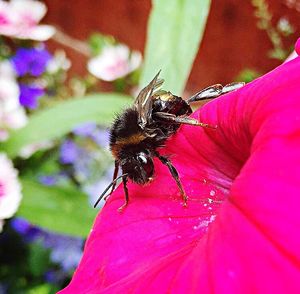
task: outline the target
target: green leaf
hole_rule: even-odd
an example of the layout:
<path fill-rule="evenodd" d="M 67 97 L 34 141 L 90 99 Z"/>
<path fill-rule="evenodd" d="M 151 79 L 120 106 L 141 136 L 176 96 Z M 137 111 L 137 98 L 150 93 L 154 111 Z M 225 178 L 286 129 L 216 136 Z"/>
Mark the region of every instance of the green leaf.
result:
<path fill-rule="evenodd" d="M 31 294 L 49 294 L 57 292 L 55 291 L 56 292 L 51 291 L 54 286 L 50 284 L 45 283 L 43 284 L 42 284 L 35 286 L 31 287 L 33 288 L 28 289 L 26 293 Z"/>
<path fill-rule="evenodd" d="M 22 178 L 21 181 L 23 189 L 23 199 L 17 215 L 26 219 L 34 224 L 50 230 L 53 232 L 66 234 L 75 236 L 86 237 L 91 227 L 98 210 L 92 208 L 88 203 L 87 196 L 79 190 L 71 188 L 46 187 L 31 180 Z"/>
<path fill-rule="evenodd" d="M 112 36 L 107 35 L 103 35 L 99 33 L 94 33 L 89 37 L 88 42 L 93 55 L 97 55 L 101 53 L 102 49 L 106 46 L 114 45 L 116 41 Z"/>
<path fill-rule="evenodd" d="M 37 277 L 41 276 L 46 272 L 49 267 L 50 263 L 49 254 L 49 250 L 44 248 L 41 243 L 37 242 L 35 242 L 29 245 L 28 267 L 28 271 L 35 277 Z"/>
<path fill-rule="evenodd" d="M 145 62 L 140 85 L 142 87 L 149 83 L 150 81 L 161 68 L 161 76 L 165 81 L 164 88 L 179 96 L 183 91 L 200 43 L 203 34 L 210 5 L 210 0 L 152 0 L 153 6 L 148 25 L 148 33 L 145 57 Z"/>
<path fill-rule="evenodd" d="M 109 125 L 115 113 L 121 110 L 124 106 L 130 102 L 129 97 L 121 94 L 95 94 L 79 99 L 75 99 L 62 102 L 49 109 L 43 110 L 32 115 L 27 125 L 23 128 L 12 133 L 10 139 L 4 143 L 0 145 L 0 149 L 6 152 L 11 157 L 17 156 L 21 148 L 33 143 L 37 143 L 42 141 L 54 139 L 62 136 L 68 133 L 76 126 L 81 123 L 89 121 L 94 121 L 103 125 Z"/>

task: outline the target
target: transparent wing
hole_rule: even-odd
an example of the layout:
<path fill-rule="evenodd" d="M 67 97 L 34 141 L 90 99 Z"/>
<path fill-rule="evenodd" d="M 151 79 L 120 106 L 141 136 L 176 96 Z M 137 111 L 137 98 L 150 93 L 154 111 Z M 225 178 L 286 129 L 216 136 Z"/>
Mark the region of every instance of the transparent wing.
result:
<path fill-rule="evenodd" d="M 149 123 L 151 120 L 152 106 L 153 102 L 152 97 L 155 92 L 156 91 L 160 88 L 164 81 L 164 80 L 158 78 L 160 73 L 160 70 L 153 79 L 146 87 L 141 90 L 136 99 L 134 103 L 134 105 L 136 108 L 138 112 L 138 123 L 143 130 L 148 122 Z"/>

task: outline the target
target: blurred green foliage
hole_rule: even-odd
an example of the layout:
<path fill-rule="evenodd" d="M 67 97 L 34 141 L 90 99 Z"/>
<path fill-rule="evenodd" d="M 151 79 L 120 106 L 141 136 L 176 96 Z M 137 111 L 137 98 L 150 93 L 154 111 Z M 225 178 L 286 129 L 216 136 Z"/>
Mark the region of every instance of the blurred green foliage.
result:
<path fill-rule="evenodd" d="M 29 220 L 33 224 L 37 225 L 56 233 L 62 233 L 73 236 L 86 237 L 89 232 L 96 214 L 97 210 L 92 208 L 88 203 L 86 195 L 74 187 L 46 187 L 29 179 L 23 178 L 22 183 L 24 198 L 18 211 L 17 215 Z"/>
<path fill-rule="evenodd" d="M 92 54 L 95 55 L 99 54 L 103 48 L 107 46 L 113 45 L 117 42 L 116 41 L 113 37 L 114 36 L 106 36 L 99 33 L 94 33 L 89 37 L 88 41 Z"/>
<path fill-rule="evenodd" d="M 248 83 L 257 78 L 262 74 L 253 69 L 247 68 L 243 70 L 242 70 L 235 79 L 235 81 L 239 82 L 244 81 L 242 82 Z"/>
<path fill-rule="evenodd" d="M 100 93 L 87 96 L 83 98 L 76 98 L 61 102 L 50 108 L 32 114 L 28 123 L 24 128 L 14 131 L 8 141 L 0 145 L 0 150 L 4 151 L 12 158 L 18 155 L 19 151 L 24 147 L 30 144 L 37 143 L 61 137 L 72 131 L 72 129 L 81 123 L 89 121 L 94 121 L 107 126 L 110 124 L 115 113 L 119 112 L 124 106 L 130 102 L 129 97 L 124 95 L 113 93 L 108 94 Z"/>
<path fill-rule="evenodd" d="M 257 23 L 258 28 L 265 31 L 268 37 L 271 42 L 273 47 L 268 53 L 268 57 L 282 61 L 286 59 L 291 52 L 293 48 L 285 48 L 283 40 L 290 35 L 294 33 L 294 28 L 289 22 L 287 18 L 280 18 L 275 27 L 272 20 L 273 16 L 269 8 L 267 1 L 263 0 L 252 0 L 251 3 L 255 9 L 254 13 L 258 20 Z"/>
<path fill-rule="evenodd" d="M 153 8 L 150 15 L 148 26 L 148 33 L 145 56 L 144 67 L 140 83 L 141 87 L 149 82 L 161 68 L 161 76 L 165 79 L 164 88 L 179 96 L 183 91 L 189 75 L 203 35 L 210 6 L 210 0 L 153 0 Z"/>

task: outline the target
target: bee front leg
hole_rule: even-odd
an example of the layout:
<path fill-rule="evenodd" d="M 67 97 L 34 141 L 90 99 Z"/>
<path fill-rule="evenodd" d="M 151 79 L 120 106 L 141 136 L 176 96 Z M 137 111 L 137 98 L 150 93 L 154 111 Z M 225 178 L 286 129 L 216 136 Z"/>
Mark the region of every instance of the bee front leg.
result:
<path fill-rule="evenodd" d="M 176 116 L 173 114 L 166 113 L 162 112 L 156 112 L 153 116 L 165 122 L 173 124 L 184 124 L 196 126 L 200 126 L 200 127 L 216 129 L 217 127 L 218 126 L 214 126 L 204 123 L 203 123 L 193 118 L 186 116 Z"/>
<path fill-rule="evenodd" d="M 113 181 L 115 181 L 115 180 L 117 177 L 119 169 L 119 165 L 117 161 L 115 161 L 115 167 L 113 177 Z M 110 195 L 111 195 L 115 188 L 116 184 L 116 182 L 114 182 L 111 190 L 109 194 L 108 195 L 104 197 L 105 202 Z"/>
<path fill-rule="evenodd" d="M 183 199 L 183 206 L 187 207 L 187 196 L 181 183 L 179 175 L 177 170 L 168 158 L 164 156 L 162 156 L 158 153 L 156 153 L 156 155 L 163 164 L 167 166 L 179 189 Z"/>
<path fill-rule="evenodd" d="M 128 205 L 129 199 L 127 184 L 128 179 L 127 176 L 125 176 L 122 178 L 123 184 L 123 185 L 125 196 L 125 200 L 124 204 L 120 207 L 118 209 L 119 212 L 122 212 L 124 208 Z"/>

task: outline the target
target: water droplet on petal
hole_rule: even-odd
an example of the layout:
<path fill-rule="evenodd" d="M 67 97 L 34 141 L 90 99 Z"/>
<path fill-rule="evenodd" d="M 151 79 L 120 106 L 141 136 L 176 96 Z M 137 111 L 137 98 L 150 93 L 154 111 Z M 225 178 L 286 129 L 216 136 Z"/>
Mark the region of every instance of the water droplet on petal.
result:
<path fill-rule="evenodd" d="M 211 215 L 210 220 L 208 221 L 212 222 L 216 219 L 216 215 Z"/>
<path fill-rule="evenodd" d="M 210 196 L 215 196 L 216 192 L 213 190 L 210 191 Z"/>

